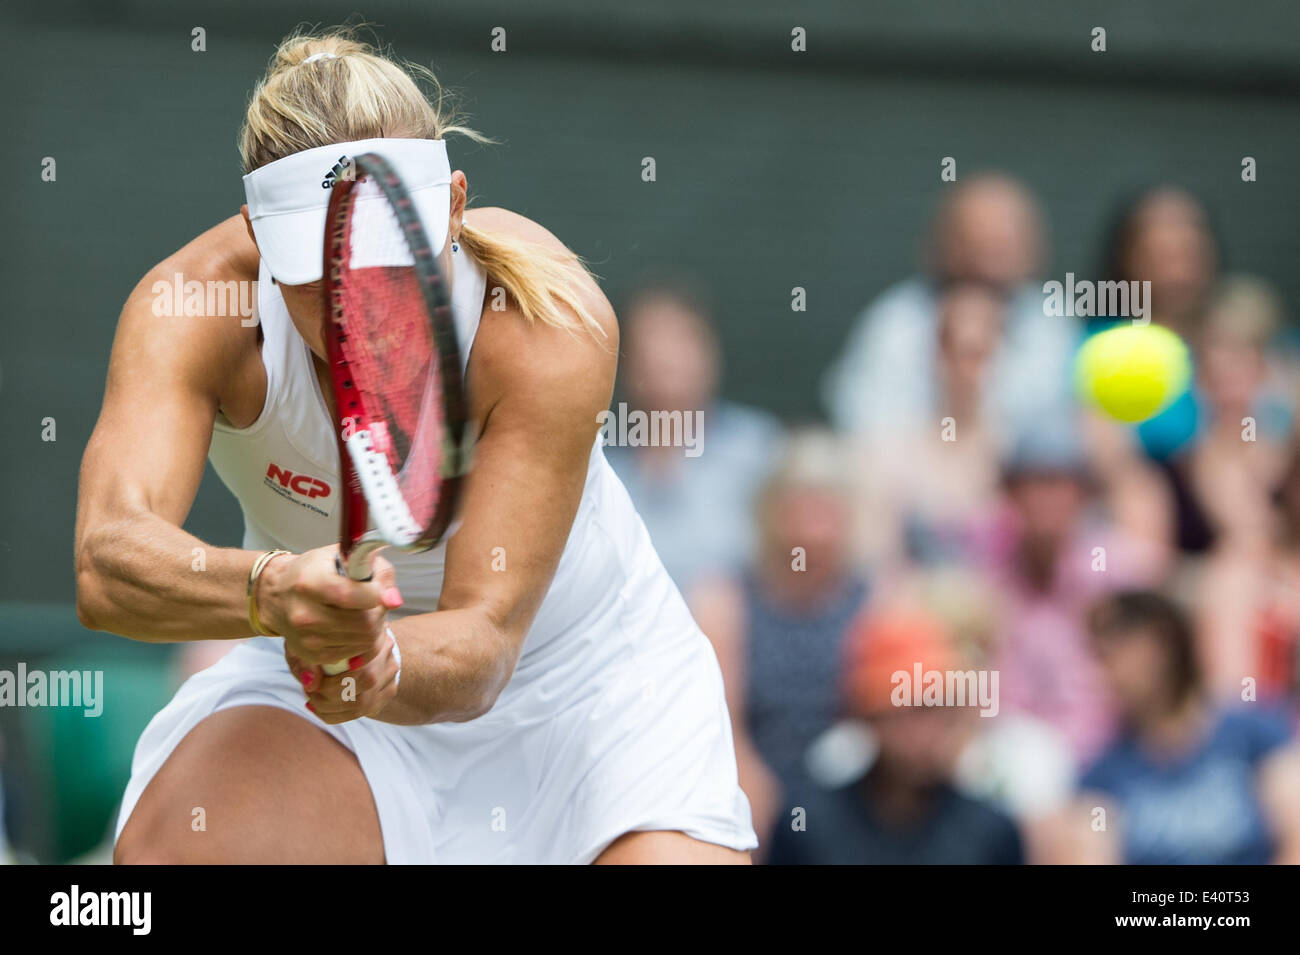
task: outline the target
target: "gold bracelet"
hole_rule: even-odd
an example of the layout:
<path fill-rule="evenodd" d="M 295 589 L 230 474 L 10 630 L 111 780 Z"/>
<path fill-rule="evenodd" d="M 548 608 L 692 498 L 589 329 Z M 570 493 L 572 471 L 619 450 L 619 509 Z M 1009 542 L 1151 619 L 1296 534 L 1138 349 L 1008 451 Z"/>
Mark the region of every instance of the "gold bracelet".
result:
<path fill-rule="evenodd" d="M 254 564 L 250 572 L 247 585 L 248 617 L 254 635 L 279 636 L 263 626 L 258 615 L 256 596 L 256 585 L 261 574 L 270 561 L 279 556 L 292 553 L 282 549 L 275 549 L 262 553 Z"/>

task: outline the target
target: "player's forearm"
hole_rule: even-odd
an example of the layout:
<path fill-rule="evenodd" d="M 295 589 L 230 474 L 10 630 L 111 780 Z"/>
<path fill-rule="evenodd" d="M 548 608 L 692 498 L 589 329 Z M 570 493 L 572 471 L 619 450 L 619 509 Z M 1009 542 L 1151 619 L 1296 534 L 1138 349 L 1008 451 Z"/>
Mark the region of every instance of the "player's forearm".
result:
<path fill-rule="evenodd" d="M 154 515 L 141 515 L 99 525 L 82 536 L 76 554 L 78 614 L 85 626 L 146 642 L 176 642 L 201 639 L 238 639 L 252 634 L 247 612 L 246 583 L 257 552 L 213 547 Z"/>
<path fill-rule="evenodd" d="M 467 722 L 488 712 L 512 675 L 518 651 L 512 638 L 477 609 L 454 609 L 408 617 L 391 624 L 402 658 L 401 681 L 397 695 L 376 718 L 381 721 L 401 725 L 418 725 L 441 722 Z"/>

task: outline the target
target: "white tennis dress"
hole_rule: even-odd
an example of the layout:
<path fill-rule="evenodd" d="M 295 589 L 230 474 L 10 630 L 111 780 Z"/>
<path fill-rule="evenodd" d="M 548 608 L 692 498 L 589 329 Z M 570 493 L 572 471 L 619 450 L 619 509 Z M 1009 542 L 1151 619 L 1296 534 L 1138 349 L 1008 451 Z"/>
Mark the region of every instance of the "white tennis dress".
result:
<path fill-rule="evenodd" d="M 280 638 L 255 637 L 185 683 L 141 735 L 118 822 L 118 834 L 150 780 L 193 726 L 214 712 L 239 705 L 277 706 L 319 725 L 355 753 L 374 795 L 389 863 L 590 863 L 622 833 L 638 830 L 680 830 L 698 839 L 742 850 L 756 846 L 748 803 L 738 784 L 732 736 L 717 659 L 654 551 L 647 532 L 597 440 L 590 456 L 581 502 L 553 581 L 526 638 L 516 672 L 490 712 L 472 722 L 400 727 L 365 718 L 334 726 L 324 725 L 304 708 L 305 694 L 286 666 Z M 304 551 L 337 541 L 340 502 L 336 441 L 307 347 L 263 265 L 258 298 L 268 390 L 259 420 L 244 430 L 216 424 L 208 458 L 244 511 L 246 548 Z M 404 600 L 403 614 L 434 611 L 441 588 L 445 548 L 418 555 L 389 552 Z M 464 252 L 453 252 L 452 309 L 464 356 L 468 356 L 484 304 L 485 276 Z"/>

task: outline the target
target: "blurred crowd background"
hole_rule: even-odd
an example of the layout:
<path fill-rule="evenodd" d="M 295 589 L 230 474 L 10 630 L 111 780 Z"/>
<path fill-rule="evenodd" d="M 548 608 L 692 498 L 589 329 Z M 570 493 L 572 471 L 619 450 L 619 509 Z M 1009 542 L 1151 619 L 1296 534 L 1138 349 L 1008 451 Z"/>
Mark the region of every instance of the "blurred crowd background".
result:
<path fill-rule="evenodd" d="M 1068 14 L 1013 0 L 991 13 L 954 0 L 913 5 L 831 4 L 797 17 L 774 2 L 669 0 L 637 15 L 558 0 L 543 14 L 522 0 L 493 0 L 466 11 L 375 2 L 363 10 L 402 56 L 432 65 L 499 146 L 456 151 L 478 201 L 534 216 L 588 259 L 619 310 L 624 342 L 616 402 L 635 410 L 702 414 L 702 454 L 675 447 L 607 447 L 667 566 L 719 654 L 763 862 L 1300 862 L 1300 762 L 1294 745 L 1300 674 L 1300 339 L 1296 332 L 1297 188 L 1285 168 L 1300 146 L 1300 23 L 1282 0 L 1237 17 L 1210 0 L 1187 0 L 1176 16 L 1158 4 L 1100 0 Z M 142 646 L 80 629 L 72 608 L 71 539 L 78 459 L 95 421 L 116 311 L 140 273 L 241 202 L 233 141 L 244 99 L 276 40 L 299 21 L 246 0 L 211 6 L 125 1 L 7 6 L 0 60 L 9 77 L 45 77 L 3 107 L 25 170 L 54 155 L 58 182 L 19 181 L 12 196 L 18 227 L 0 236 L 10 307 L 0 386 L 18 421 L 58 420 L 58 438 L 0 468 L 0 665 L 104 670 L 106 711 L 0 709 L 0 858 L 100 862 L 138 732 L 180 683 L 224 648 Z M 1043 282 L 1077 279 L 1150 281 L 1152 320 L 1181 334 L 1194 354 L 1194 381 L 1163 414 L 1135 428 L 1106 421 L 1077 400 L 1071 366 L 1082 340 L 1124 317 L 1066 318 L 1044 312 Z M 997 716 L 968 708 L 892 706 L 889 675 L 915 666 L 998 674 Z M 186 527 L 218 546 L 238 543 L 239 509 L 209 473 Z M 324 1 L 313 15 L 339 23 L 353 8 Z M 505 25 L 510 52 L 490 54 L 491 27 Z M 789 51 L 792 25 L 808 29 L 808 53 Z M 144 158 L 149 174 L 104 188 Z M 190 50 L 193 26 L 207 28 L 207 53 Z M 1107 28 L 1109 53 L 1090 50 L 1095 26 Z M 1257 159 L 1259 181 L 1241 180 L 1244 156 Z M 943 157 L 956 159 L 957 181 L 940 181 Z M 656 158 L 657 180 L 642 180 L 644 157 Z"/>
<path fill-rule="evenodd" d="M 1238 863 L 1300 860 L 1300 765 L 1293 740 L 1300 680 L 1300 440 L 1294 428 L 1300 369 L 1281 296 L 1242 262 L 1232 273 L 1210 209 L 1188 189 L 1166 181 L 1116 199 L 1115 221 L 1096 249 L 1097 279 L 1150 282 L 1150 320 L 1175 330 L 1193 349 L 1194 381 L 1162 413 L 1136 427 L 1117 424 L 1079 402 L 1071 366 L 1083 339 L 1128 317 L 1074 319 L 1048 314 L 1042 282 L 1046 233 L 1036 196 L 1010 172 L 986 172 L 952 185 L 940 199 L 919 271 L 871 295 L 823 384 L 831 426 L 788 427 L 713 394 L 721 356 L 699 295 L 664 283 L 640 291 L 624 305 L 626 356 L 621 383 L 630 406 L 665 411 L 704 409 L 704 453 L 693 459 L 674 447 L 612 448 L 608 452 L 724 665 L 744 784 L 771 862 L 1029 862 Z M 998 709 L 900 707 L 890 700 L 890 675 L 928 670 L 997 672 Z"/>

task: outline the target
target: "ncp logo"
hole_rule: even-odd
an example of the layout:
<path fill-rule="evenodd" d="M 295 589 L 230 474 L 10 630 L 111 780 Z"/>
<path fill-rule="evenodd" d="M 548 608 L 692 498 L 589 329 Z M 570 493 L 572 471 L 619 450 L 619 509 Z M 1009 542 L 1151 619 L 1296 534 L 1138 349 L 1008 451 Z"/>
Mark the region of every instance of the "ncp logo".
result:
<path fill-rule="evenodd" d="M 296 474 L 290 470 L 279 466 L 274 463 L 270 463 L 265 476 L 265 481 L 273 486 L 276 482 L 280 488 L 285 489 L 297 495 L 312 499 L 328 496 L 331 492 L 330 486 L 320 479 L 304 474 Z"/>

